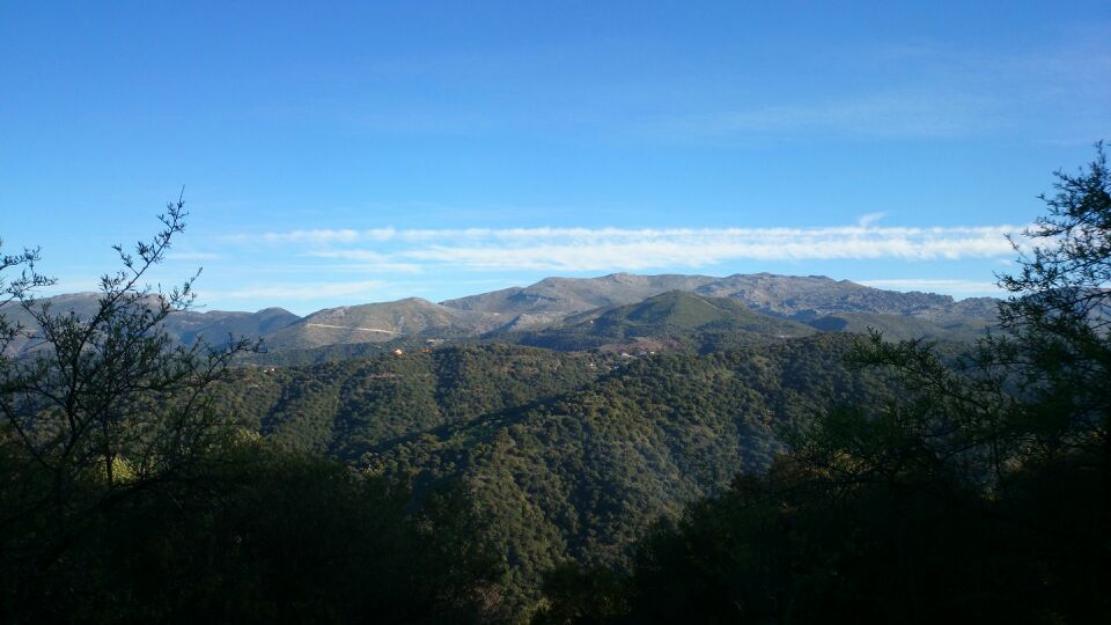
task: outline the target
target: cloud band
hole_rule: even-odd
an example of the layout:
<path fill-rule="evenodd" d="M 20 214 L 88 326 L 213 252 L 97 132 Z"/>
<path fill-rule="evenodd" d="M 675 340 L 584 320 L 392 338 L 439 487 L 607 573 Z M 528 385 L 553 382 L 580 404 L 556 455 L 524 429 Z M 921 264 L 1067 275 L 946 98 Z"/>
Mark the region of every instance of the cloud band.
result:
<path fill-rule="evenodd" d="M 856 225 L 813 228 L 673 228 L 655 229 L 587 228 L 351 229 L 292 230 L 239 238 L 265 244 L 301 247 L 306 256 L 410 267 L 443 265 L 480 270 L 524 269 L 555 271 L 643 270 L 664 267 L 704 267 L 735 260 L 782 261 L 810 260 L 885 259 L 918 261 L 1005 257 L 1015 254 L 1005 235 L 1022 229 L 1014 226 L 934 227 L 918 228 L 873 226 L 869 220 Z"/>

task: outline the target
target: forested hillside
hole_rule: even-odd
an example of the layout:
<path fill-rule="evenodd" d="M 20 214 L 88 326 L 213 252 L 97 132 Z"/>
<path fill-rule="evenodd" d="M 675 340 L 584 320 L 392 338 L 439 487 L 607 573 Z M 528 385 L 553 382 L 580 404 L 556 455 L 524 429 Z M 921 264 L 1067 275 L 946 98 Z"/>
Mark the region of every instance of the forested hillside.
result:
<path fill-rule="evenodd" d="M 261 434 L 284 449 L 322 453 L 352 461 L 368 450 L 444 426 L 468 422 L 485 415 L 523 406 L 538 400 L 578 390 L 616 365 L 613 358 L 584 354 L 562 354 L 544 350 L 492 345 L 465 348 L 449 348 L 396 355 L 389 353 L 369 358 L 353 358 L 306 367 L 249 367 L 233 371 L 219 394 L 222 410 L 239 416 L 244 426 Z"/>
<path fill-rule="evenodd" d="M 704 355 L 677 353 L 639 356 L 593 353 L 571 354 L 508 346 L 476 346 L 290 368 L 250 368 L 235 372 L 223 393 L 222 409 L 241 416 L 246 426 L 284 449 L 328 454 L 370 474 L 411 485 L 419 495 L 443 483 L 459 483 L 478 511 L 491 520 L 485 538 L 501 553 L 508 571 L 507 601 L 524 610 L 538 597 L 543 572 L 564 562 L 620 566 L 629 562 L 631 544 L 661 518 L 676 516 L 688 502 L 722 491 L 737 473 L 761 473 L 784 447 L 780 434 L 837 405 L 864 397 L 879 399 L 884 389 L 871 377 L 849 371 L 843 359 L 858 339 L 849 335 L 827 335 Z"/>

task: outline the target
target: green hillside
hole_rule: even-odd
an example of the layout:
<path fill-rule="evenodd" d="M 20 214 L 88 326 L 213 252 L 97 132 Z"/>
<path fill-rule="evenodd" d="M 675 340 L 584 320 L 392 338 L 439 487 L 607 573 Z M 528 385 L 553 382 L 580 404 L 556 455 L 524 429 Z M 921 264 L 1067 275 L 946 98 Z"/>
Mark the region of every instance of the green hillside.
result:
<path fill-rule="evenodd" d="M 493 519 L 489 535 L 508 567 L 507 591 L 518 609 L 526 609 L 537 596 L 542 572 L 564 561 L 621 565 L 627 561 L 629 545 L 660 518 L 676 515 L 687 502 L 722 490 L 738 472 L 761 472 L 782 447 L 776 429 L 808 419 L 830 405 L 876 394 L 871 378 L 851 374 L 842 361 L 856 337 L 830 334 L 703 356 L 682 352 L 637 358 L 597 353 L 568 354 L 528 348 L 490 345 L 338 362 L 309 367 L 244 369 L 226 389 L 224 404 L 280 448 L 326 452 L 368 472 L 415 485 L 418 494 L 440 483 L 461 481 L 476 507 Z M 633 324 L 685 324 L 686 328 L 746 318 L 747 311 L 717 308 L 715 301 L 674 295 L 614 315 Z"/>
<path fill-rule="evenodd" d="M 753 332 L 770 335 L 797 336 L 809 333 L 802 325 L 756 313 L 739 301 L 723 298 L 712 298 L 681 291 L 672 291 L 643 300 L 639 303 L 620 307 L 597 314 L 582 322 L 593 326 L 593 331 L 604 336 L 623 337 L 675 331 L 679 332 L 705 329 L 711 326 L 715 329 Z M 575 317 L 568 320 L 574 324 Z"/>
<path fill-rule="evenodd" d="M 639 346 L 654 352 L 653 344 L 660 348 L 679 347 L 706 352 L 726 344 L 736 344 L 738 339 L 774 338 L 778 339 L 808 335 L 814 331 L 802 324 L 752 311 L 739 301 L 722 298 L 712 298 L 681 291 L 670 291 L 633 304 L 590 311 L 571 316 L 561 326 L 545 330 L 506 335 L 507 339 L 526 344 L 565 350 L 588 349 L 611 345 L 639 351 Z"/>
<path fill-rule="evenodd" d="M 939 320 L 935 321 L 919 317 L 865 313 L 840 313 L 833 315 L 829 315 L 810 321 L 809 325 L 821 331 L 834 332 L 846 332 L 864 334 L 871 330 L 881 332 L 886 339 L 895 341 L 924 338 L 930 340 L 944 340 L 970 342 L 985 335 L 989 327 L 983 323 L 964 319 Z"/>
<path fill-rule="evenodd" d="M 245 425 L 260 432 L 277 445 L 290 450 L 323 452 L 342 459 L 354 459 L 366 450 L 406 436 L 525 404 L 536 399 L 575 390 L 612 368 L 612 361 L 584 354 L 564 354 L 536 349 L 496 345 L 408 352 L 401 357 L 388 353 L 369 358 L 352 358 L 303 367 L 252 366 L 236 370 L 220 395 L 225 411 L 238 415 Z"/>

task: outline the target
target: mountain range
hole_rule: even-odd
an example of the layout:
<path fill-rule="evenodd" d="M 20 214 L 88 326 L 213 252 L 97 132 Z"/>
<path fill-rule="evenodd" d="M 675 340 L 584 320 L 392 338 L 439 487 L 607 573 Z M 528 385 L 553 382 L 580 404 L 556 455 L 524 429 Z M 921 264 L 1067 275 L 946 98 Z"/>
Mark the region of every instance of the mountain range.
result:
<path fill-rule="evenodd" d="M 637 275 L 621 273 L 592 278 L 547 278 L 527 287 L 514 287 L 435 303 L 417 298 L 323 309 L 301 317 L 278 307 L 253 312 L 205 311 L 187 310 L 170 316 L 164 329 L 186 345 L 200 339 L 217 343 L 231 335 L 262 339 L 270 351 L 285 352 L 326 347 L 420 341 L 450 341 L 484 339 L 568 349 L 594 348 L 626 344 L 635 339 L 657 339 L 731 329 L 772 336 L 798 336 L 815 331 L 862 331 L 873 327 L 894 338 L 972 339 L 994 321 L 997 299 L 974 298 L 957 301 L 948 296 L 930 293 L 889 291 L 822 276 L 787 276 L 764 273 L 718 277 L 695 275 Z M 79 316 L 89 316 L 96 311 L 96 293 L 78 293 L 45 298 L 54 311 L 72 311 Z M 30 317 L 10 303 L 3 311 L 12 320 L 33 327 Z M 15 354 L 34 345 L 25 339 L 8 347 Z"/>

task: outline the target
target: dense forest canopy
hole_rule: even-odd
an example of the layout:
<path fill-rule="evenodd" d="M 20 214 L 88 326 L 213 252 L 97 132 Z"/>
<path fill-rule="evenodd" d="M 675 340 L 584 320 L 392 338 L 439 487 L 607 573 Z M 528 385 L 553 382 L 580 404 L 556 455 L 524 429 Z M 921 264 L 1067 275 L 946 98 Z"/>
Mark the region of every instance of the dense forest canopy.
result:
<path fill-rule="evenodd" d="M 593 281 L 554 281 L 440 304 L 402 300 L 425 325 L 398 339 L 330 343 L 335 310 L 302 319 L 279 310 L 192 318 L 193 279 L 167 292 L 145 287 L 147 276 L 181 235 L 187 215 L 181 200 L 166 207 L 160 232 L 131 251 L 119 248 L 121 269 L 103 277 L 99 294 L 78 310 L 35 295 L 52 281 L 36 272 L 35 250 L 3 256 L 0 263 L 0 616 L 4 622 L 311 622 L 764 623 L 1105 622 L 1111 619 L 1111 375 L 1111 177 L 1101 147 L 1093 164 L 1077 174 L 1060 173 L 1045 216 L 1016 242 L 1019 270 L 1000 279 L 1012 296 L 999 304 L 995 328 L 974 325 L 986 303 L 891 297 L 818 278 L 798 278 L 808 296 L 785 303 L 768 294 L 788 283 L 768 277 L 611 276 Z M 371 305 L 344 314 L 391 324 L 397 308 Z M 266 328 L 246 339 L 216 335 L 237 328 Z M 504 309 L 519 313 L 508 326 L 488 323 Z"/>

